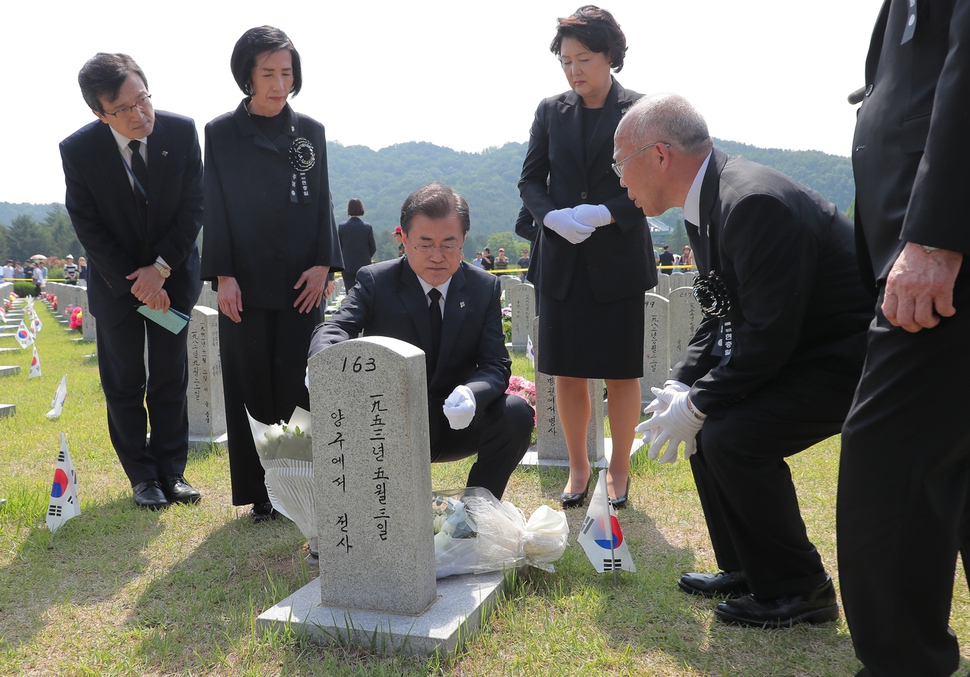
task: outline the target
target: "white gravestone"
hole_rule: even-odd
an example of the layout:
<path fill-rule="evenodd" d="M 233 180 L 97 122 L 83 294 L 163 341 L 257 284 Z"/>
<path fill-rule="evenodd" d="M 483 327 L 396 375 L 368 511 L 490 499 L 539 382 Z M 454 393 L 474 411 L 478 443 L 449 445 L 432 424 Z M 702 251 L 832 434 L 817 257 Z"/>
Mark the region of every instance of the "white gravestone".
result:
<path fill-rule="evenodd" d="M 669 363 L 672 368 L 684 357 L 688 346 L 703 318 L 703 314 L 699 305 L 693 295 L 692 289 L 687 287 L 670 291 L 669 296 Z"/>
<path fill-rule="evenodd" d="M 670 275 L 662 272 L 658 272 L 658 283 L 655 289 L 655 293 L 664 297 L 668 296 L 670 289 Z"/>
<path fill-rule="evenodd" d="M 668 377 L 670 365 L 669 356 L 669 299 L 653 293 L 646 293 L 644 299 L 644 330 L 643 375 L 640 379 L 642 402 L 647 403 L 653 399 L 651 387 L 661 388 Z"/>
<path fill-rule="evenodd" d="M 187 341 L 189 382 L 187 393 L 189 425 L 189 436 L 199 441 L 217 440 L 226 434 L 226 417 L 219 345 L 218 311 L 204 306 L 196 306 L 192 311 L 190 323 L 187 328 Z"/>
<path fill-rule="evenodd" d="M 569 457 L 564 435 L 558 413 L 555 394 L 555 376 L 540 373 L 537 368 L 535 373 L 536 399 L 537 458 L 539 463 L 551 461 L 568 462 Z M 587 431 L 587 455 L 592 463 L 605 457 L 603 383 L 602 379 L 589 379 L 590 415 Z M 539 318 L 535 318 L 533 325 L 533 341 L 537 358 L 540 351 Z"/>
<path fill-rule="evenodd" d="M 317 354 L 309 363 L 320 572 L 321 600 L 323 605 L 401 614 L 420 615 L 434 601 L 436 593 L 431 503 L 430 448 L 425 360 L 422 350 L 402 341 L 384 337 L 371 337 L 338 343 Z"/>
<path fill-rule="evenodd" d="M 526 283 L 514 286 L 509 293 L 512 312 L 512 349 L 525 351 L 527 347 L 528 338 L 536 317 L 535 291 L 532 284 Z"/>

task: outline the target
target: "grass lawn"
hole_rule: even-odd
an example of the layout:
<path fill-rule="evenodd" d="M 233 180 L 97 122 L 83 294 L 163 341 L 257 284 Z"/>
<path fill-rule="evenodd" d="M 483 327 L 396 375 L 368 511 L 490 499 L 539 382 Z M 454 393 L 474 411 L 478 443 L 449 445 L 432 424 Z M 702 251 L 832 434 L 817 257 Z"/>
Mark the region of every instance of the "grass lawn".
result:
<path fill-rule="evenodd" d="M 72 341 L 46 308 L 37 303 L 45 327 L 36 340 L 44 376 L 27 381 L 31 350 L 0 354 L 0 365 L 21 365 L 21 375 L 0 379 L 0 403 L 16 403 L 16 416 L 0 419 L 0 497 L 9 499 L 0 513 L 0 675 L 338 675 L 446 675 L 450 677 L 592 675 L 847 676 L 858 670 L 845 622 L 777 631 L 742 630 L 713 620 L 713 602 L 679 593 L 674 582 L 683 571 L 716 569 L 688 464 L 660 466 L 639 455 L 635 460 L 630 505 L 619 516 L 638 570 L 614 584 L 612 576 L 596 574 L 575 541 L 585 510 L 568 512 L 572 543 L 552 574 L 533 569 L 517 580 L 480 633 L 454 658 L 387 657 L 355 648 L 320 648 L 287 634 L 256 631 L 254 617 L 318 575 L 304 565 L 304 540 L 295 525 L 284 520 L 254 526 L 243 509 L 230 505 L 228 463 L 224 451 L 212 447 L 192 453 L 186 475 L 205 497 L 199 506 L 177 506 L 156 514 L 135 508 L 127 481 L 109 442 L 93 344 Z M 834 437 L 791 460 L 809 532 L 837 582 L 834 520 L 839 441 Z M 61 432 L 65 432 L 79 478 L 82 513 L 52 535 L 44 520 Z M 542 503 L 555 506 L 567 475 L 563 470 L 527 468 L 515 472 L 505 498 L 530 513 Z M 970 644 L 970 603 L 962 571 L 957 577 L 951 624 L 957 635 Z M 470 462 L 432 466 L 434 489 L 462 487 Z M 68 374 L 68 398 L 61 418 L 51 422 L 44 417 L 62 375 Z M 514 371 L 531 379 L 529 362 L 517 357 Z M 966 647 L 960 675 L 970 669 Z M 16 346 L 14 339 L 0 339 L 0 347 Z"/>

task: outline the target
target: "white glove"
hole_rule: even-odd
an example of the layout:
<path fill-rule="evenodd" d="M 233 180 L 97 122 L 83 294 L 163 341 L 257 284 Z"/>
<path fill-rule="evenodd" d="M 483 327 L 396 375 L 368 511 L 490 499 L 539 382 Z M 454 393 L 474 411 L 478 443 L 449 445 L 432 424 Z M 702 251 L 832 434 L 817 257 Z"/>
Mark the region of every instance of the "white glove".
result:
<path fill-rule="evenodd" d="M 599 205 L 581 204 L 573 208 L 573 218 L 577 221 L 583 224 L 594 228 L 609 225 L 612 221 L 612 216 L 608 208 L 604 205 Z"/>
<path fill-rule="evenodd" d="M 679 392 L 689 392 L 690 387 L 683 383 L 675 380 L 667 380 L 664 384 L 663 389 L 653 388 L 651 390 L 655 397 L 644 409 L 644 413 L 659 413 L 665 411 L 669 404 L 669 400 L 661 401 L 657 396 L 662 392 L 667 392 L 672 395 Z"/>
<path fill-rule="evenodd" d="M 595 227 L 583 224 L 574 219 L 573 214 L 573 208 L 566 208 L 552 211 L 546 214 L 543 221 L 544 225 L 560 235 L 572 244 L 578 244 L 584 241 L 595 231 Z"/>
<path fill-rule="evenodd" d="M 476 403 L 474 394 L 471 389 L 464 385 L 458 385 L 445 401 L 443 407 L 443 412 L 448 419 L 451 429 L 460 430 L 469 426 L 474 417 L 476 409 Z"/>
<path fill-rule="evenodd" d="M 678 458 L 678 450 L 681 443 L 685 446 L 684 459 L 696 452 L 696 436 L 702 427 L 706 416 L 692 407 L 687 392 L 671 392 L 652 389 L 655 395 L 665 407 L 660 413 L 656 413 L 649 419 L 636 427 L 636 432 L 651 432 L 652 440 L 648 455 L 651 460 L 655 460 L 666 444 L 668 449 L 659 459 L 659 463 L 674 463 Z"/>

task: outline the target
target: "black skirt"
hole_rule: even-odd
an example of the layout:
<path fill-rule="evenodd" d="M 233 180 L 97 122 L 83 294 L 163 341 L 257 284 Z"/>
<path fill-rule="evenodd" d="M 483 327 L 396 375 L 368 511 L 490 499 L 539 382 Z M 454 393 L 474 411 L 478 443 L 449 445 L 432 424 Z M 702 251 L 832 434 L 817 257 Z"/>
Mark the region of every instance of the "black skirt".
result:
<path fill-rule="evenodd" d="M 626 379 L 641 378 L 643 373 L 644 313 L 644 296 L 641 292 L 630 297 L 604 303 L 596 301 L 591 293 L 587 268 L 584 261 L 580 260 L 566 296 L 563 300 L 557 300 L 541 292 L 538 293 L 539 325 L 538 370 L 546 374 L 581 378 Z"/>

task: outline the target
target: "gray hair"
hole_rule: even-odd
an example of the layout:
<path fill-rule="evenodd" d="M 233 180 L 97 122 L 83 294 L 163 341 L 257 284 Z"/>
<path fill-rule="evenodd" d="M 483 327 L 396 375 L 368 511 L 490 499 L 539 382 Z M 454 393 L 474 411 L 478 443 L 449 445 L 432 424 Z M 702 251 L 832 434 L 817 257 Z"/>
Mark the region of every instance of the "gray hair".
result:
<path fill-rule="evenodd" d="M 638 145 L 643 141 L 654 140 L 671 144 L 677 151 L 690 156 L 705 155 L 714 147 L 705 120 L 687 100 L 677 94 L 655 94 L 640 98 L 626 113 L 616 131 L 616 138 L 628 134 L 632 136 L 634 144 Z"/>

